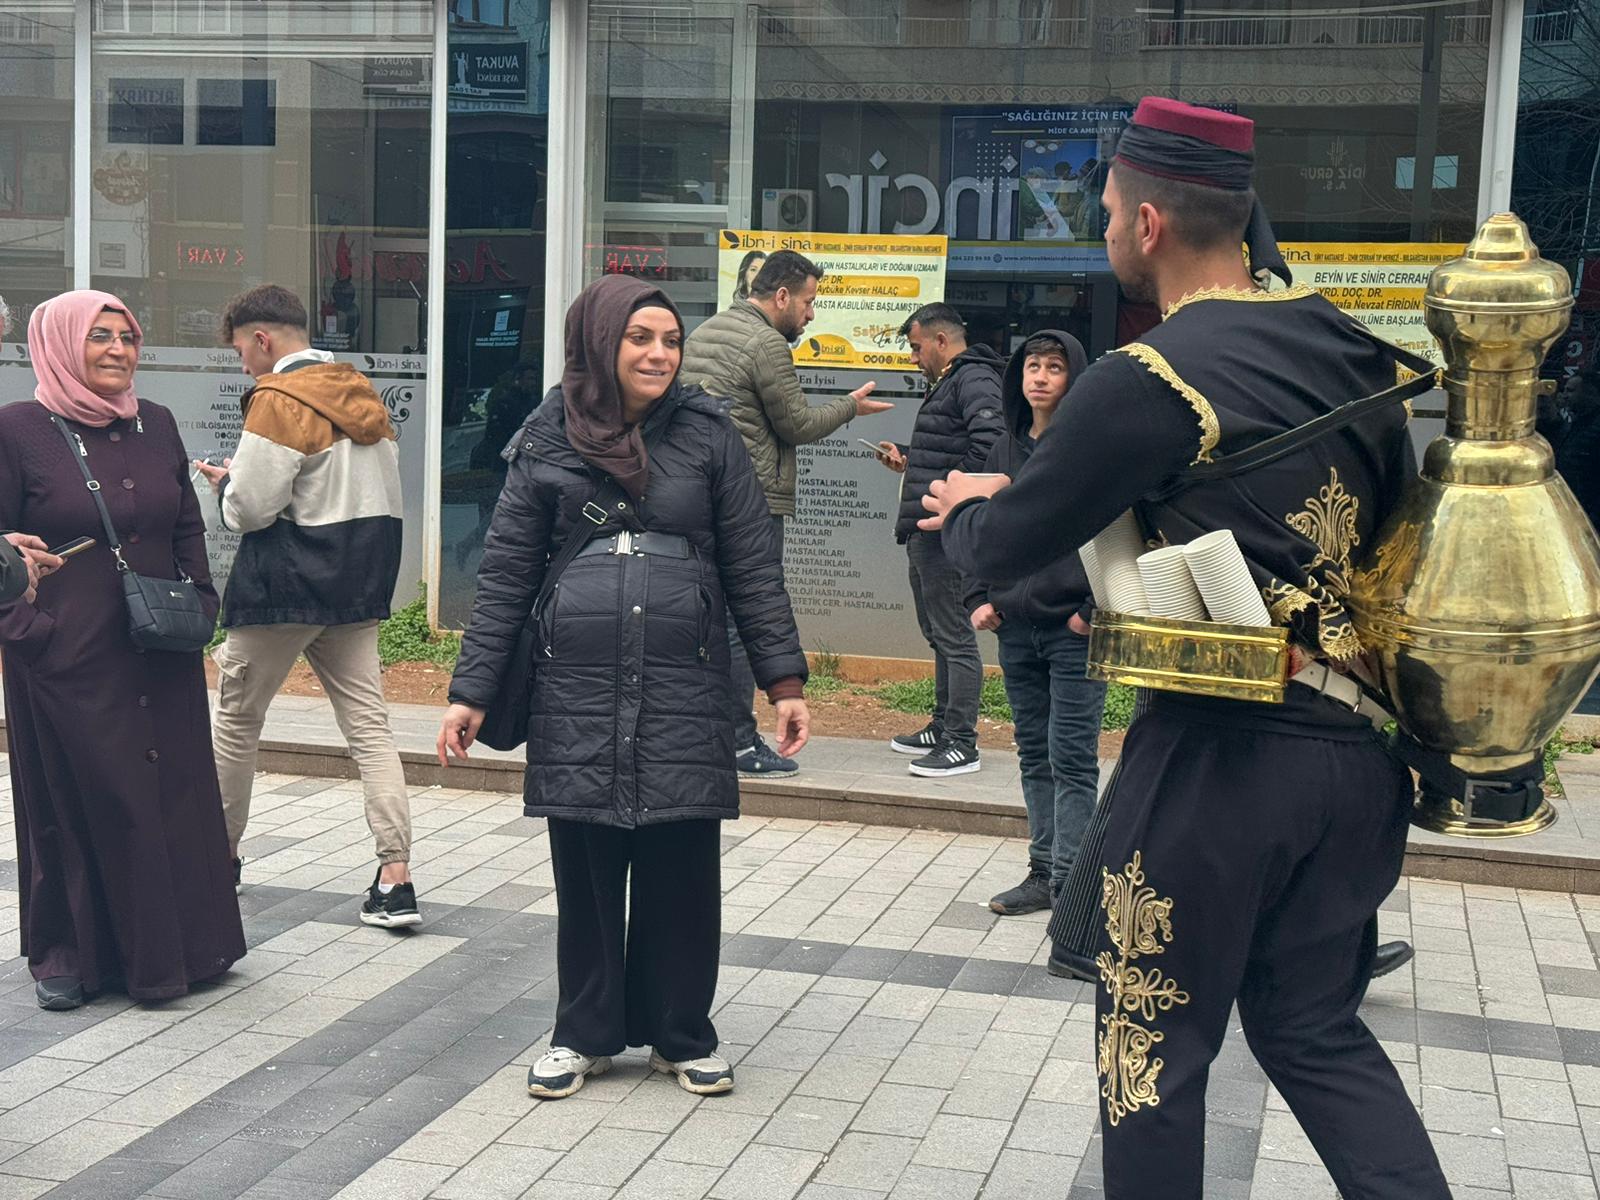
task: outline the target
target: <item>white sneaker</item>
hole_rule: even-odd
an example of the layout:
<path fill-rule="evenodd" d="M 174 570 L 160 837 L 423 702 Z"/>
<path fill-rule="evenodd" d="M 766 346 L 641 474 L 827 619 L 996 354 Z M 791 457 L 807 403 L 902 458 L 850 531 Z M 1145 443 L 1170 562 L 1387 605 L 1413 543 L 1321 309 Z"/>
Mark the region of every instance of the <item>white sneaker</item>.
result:
<path fill-rule="evenodd" d="M 652 1050 L 650 1065 L 653 1070 L 676 1075 L 680 1085 L 684 1090 L 701 1095 L 720 1094 L 732 1090 L 734 1083 L 733 1070 L 726 1060 L 714 1055 L 696 1059 L 673 1062 L 665 1059 L 658 1051 Z"/>
<path fill-rule="evenodd" d="M 566 1047 L 552 1047 L 530 1070 L 528 1076 L 528 1091 L 531 1096 L 541 1099 L 553 1099 L 567 1097 L 581 1089 L 588 1076 L 604 1074 L 612 1066 L 610 1057 L 589 1057 Z"/>

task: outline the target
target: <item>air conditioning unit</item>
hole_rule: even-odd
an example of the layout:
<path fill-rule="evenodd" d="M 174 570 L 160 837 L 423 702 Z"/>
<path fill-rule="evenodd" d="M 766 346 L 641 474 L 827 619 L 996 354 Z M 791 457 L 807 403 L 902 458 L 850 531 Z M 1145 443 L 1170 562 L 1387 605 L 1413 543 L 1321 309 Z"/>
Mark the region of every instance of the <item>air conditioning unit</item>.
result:
<path fill-rule="evenodd" d="M 768 231 L 812 231 L 814 226 L 815 192 L 810 189 L 777 188 L 773 189 L 762 189 L 761 228 Z"/>

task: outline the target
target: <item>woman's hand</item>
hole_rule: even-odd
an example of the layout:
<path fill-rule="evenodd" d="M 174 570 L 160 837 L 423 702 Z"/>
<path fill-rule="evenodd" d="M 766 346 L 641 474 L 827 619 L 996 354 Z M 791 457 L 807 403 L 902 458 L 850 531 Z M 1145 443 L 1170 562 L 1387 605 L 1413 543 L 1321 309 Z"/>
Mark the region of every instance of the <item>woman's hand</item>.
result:
<path fill-rule="evenodd" d="M 65 560 L 48 552 L 47 544 L 36 536 L 17 533 L 6 534 L 4 539 L 19 551 L 26 567 L 28 578 L 28 584 L 23 600 L 31 605 L 36 599 L 36 591 L 39 580 L 61 568 Z"/>
<path fill-rule="evenodd" d="M 804 699 L 786 699 L 776 702 L 777 721 L 778 753 L 785 758 L 793 757 L 809 740 L 811 717 Z"/>
<path fill-rule="evenodd" d="M 485 710 L 459 703 L 451 703 L 443 718 L 436 745 L 439 763 L 443 766 L 449 766 L 447 754 L 463 761 L 469 759 L 468 750 L 475 741 L 485 717 Z"/>

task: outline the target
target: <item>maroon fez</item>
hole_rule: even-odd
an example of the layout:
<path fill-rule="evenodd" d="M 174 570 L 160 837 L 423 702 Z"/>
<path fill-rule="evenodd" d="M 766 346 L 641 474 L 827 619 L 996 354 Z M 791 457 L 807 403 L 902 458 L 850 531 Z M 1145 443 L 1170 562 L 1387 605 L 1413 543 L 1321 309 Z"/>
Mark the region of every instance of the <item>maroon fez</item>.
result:
<path fill-rule="evenodd" d="M 1247 117 L 1160 97 L 1142 98 L 1116 149 L 1115 165 L 1183 183 L 1233 192 L 1251 191 L 1254 162 L 1254 122 Z M 1253 206 L 1245 238 L 1251 272 L 1264 279 L 1263 271 L 1277 275 L 1288 284 L 1293 278 L 1284 262 L 1259 199 Z"/>

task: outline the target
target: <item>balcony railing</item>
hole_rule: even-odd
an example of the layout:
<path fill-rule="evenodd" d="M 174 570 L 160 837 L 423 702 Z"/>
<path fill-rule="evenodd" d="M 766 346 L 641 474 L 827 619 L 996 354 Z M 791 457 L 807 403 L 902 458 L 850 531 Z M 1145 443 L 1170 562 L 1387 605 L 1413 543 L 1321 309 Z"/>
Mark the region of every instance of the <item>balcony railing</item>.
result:
<path fill-rule="evenodd" d="M 1246 14 L 1219 16 L 1206 15 L 1178 18 L 1146 12 L 1143 16 L 1143 48 L 1152 50 L 1184 48 L 1231 49 L 1285 48 L 1290 49 L 1399 47 L 1418 46 L 1423 42 L 1426 16 L 1414 13 L 1359 15 L 1355 14 L 1323 15 L 1306 13 Z M 1457 12 L 1443 15 L 1441 34 L 1446 44 L 1488 44 L 1491 18 L 1487 12 Z"/>
<path fill-rule="evenodd" d="M 934 49 L 950 49 L 1037 46 L 1063 48 L 1087 46 L 1090 30 L 1086 17 L 998 18 L 972 17 L 903 17 L 892 14 L 862 18 L 777 15 L 768 13 L 761 18 L 761 41 L 776 45 L 817 46 L 910 47 Z"/>
<path fill-rule="evenodd" d="M 1524 18 L 1524 37 L 1527 42 L 1540 45 L 1572 42 L 1574 38 L 1578 22 L 1578 12 L 1576 5 L 1564 9 L 1527 13 Z"/>

